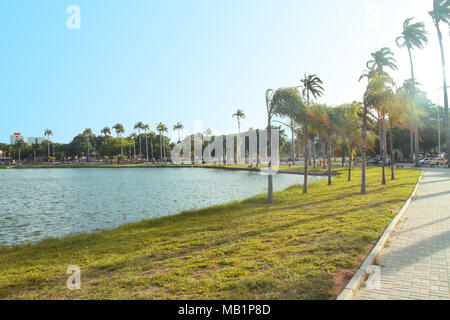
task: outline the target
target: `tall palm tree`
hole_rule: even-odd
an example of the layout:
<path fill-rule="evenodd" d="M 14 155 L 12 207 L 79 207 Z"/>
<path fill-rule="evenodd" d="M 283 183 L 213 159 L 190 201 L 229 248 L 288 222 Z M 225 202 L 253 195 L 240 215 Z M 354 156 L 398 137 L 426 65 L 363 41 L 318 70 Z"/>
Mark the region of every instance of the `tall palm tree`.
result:
<path fill-rule="evenodd" d="M 394 55 L 390 48 L 385 47 L 375 52 L 371 53 L 372 58 L 373 59 L 368 61 L 366 65 L 369 70 L 374 70 L 376 71 L 378 75 L 383 75 L 385 71 L 384 70 L 385 67 L 389 68 L 393 70 L 397 70 L 398 68 L 396 63 L 396 59 L 393 57 Z"/>
<path fill-rule="evenodd" d="M 108 142 L 107 137 L 108 139 L 108 134 L 111 134 L 111 131 L 109 127 L 107 126 L 105 126 L 101 131 L 101 133 L 103 133 L 105 137 L 105 141 L 106 143 Z"/>
<path fill-rule="evenodd" d="M 319 97 L 323 96 L 324 89 L 322 85 L 323 85 L 323 81 L 315 74 L 308 75 L 304 74 L 304 78 L 300 80 L 301 84 L 300 87 L 302 90 L 303 97 L 307 99 L 307 107 L 310 108 L 311 106 L 311 95 L 315 100 Z M 310 150 L 315 137 L 306 139 L 309 145 L 306 149 Z M 312 154 L 308 151 L 308 159 L 305 159 L 305 162 L 310 160 Z"/>
<path fill-rule="evenodd" d="M 149 161 L 148 148 L 148 136 L 147 132 L 150 131 L 150 125 L 148 124 L 144 124 L 143 129 L 145 133 L 146 147 L 146 158 L 147 162 Z"/>
<path fill-rule="evenodd" d="M 118 123 L 112 127 L 115 131 L 117 135 L 117 137 L 121 139 L 121 156 L 123 159 L 123 135 L 125 132 L 124 126 L 122 124 Z"/>
<path fill-rule="evenodd" d="M 156 136 L 155 132 L 152 131 L 149 133 L 150 137 L 151 153 L 151 158 L 154 159 L 153 146 L 153 139 L 157 138 L 156 137 Z"/>
<path fill-rule="evenodd" d="M 44 134 L 44 136 L 47 136 L 48 144 L 48 162 L 50 162 L 50 136 L 54 135 L 53 134 L 52 130 L 48 129 L 45 129 Z"/>
<path fill-rule="evenodd" d="M 449 148 L 448 148 L 450 140 L 449 119 L 448 111 L 449 112 L 447 84 L 446 73 L 446 66 L 445 57 L 442 39 L 442 34 L 440 30 L 440 22 L 450 24 L 450 0 L 433 0 L 433 9 L 435 10 L 429 12 L 432 18 L 437 31 L 440 46 L 442 66 L 443 79 L 444 101 L 444 113 L 447 149 L 446 154 L 446 158 L 449 159 Z M 450 161 L 447 166 L 450 168 Z"/>
<path fill-rule="evenodd" d="M 321 79 L 316 75 L 315 74 L 309 75 L 304 74 L 304 79 L 300 80 L 302 84 L 301 83 L 302 92 L 303 96 L 307 99 L 307 106 L 310 107 L 310 102 L 311 95 L 315 100 L 319 97 L 323 96 L 323 94 L 324 88 L 322 87 L 323 83 Z"/>
<path fill-rule="evenodd" d="M 168 130 L 168 129 L 166 125 L 161 122 L 157 125 L 157 129 L 160 135 L 160 151 L 161 163 L 162 161 L 163 157 L 165 162 L 166 161 L 165 156 L 165 149 L 163 133 L 166 132 L 167 134 Z M 164 151 L 164 156 L 163 153 L 163 149 Z"/>
<path fill-rule="evenodd" d="M 415 102 L 415 85 L 414 87 L 415 80 L 414 69 L 412 57 L 412 52 L 411 52 L 414 48 L 423 49 L 425 45 L 428 41 L 427 34 L 424 23 L 420 22 L 410 24 L 414 18 L 409 18 L 404 21 L 403 27 L 403 31 L 401 36 L 397 37 L 396 43 L 399 48 L 406 47 L 408 51 L 410 61 L 411 77 L 413 85 L 413 99 Z M 418 131 L 418 127 L 416 122 L 415 127 L 414 143 L 415 155 L 415 165 L 418 166 L 419 162 L 419 150 Z"/>
<path fill-rule="evenodd" d="M 85 135 L 87 139 L 87 161 L 89 164 L 90 158 L 90 136 L 92 136 L 92 130 L 90 128 L 86 128 L 83 132 L 83 135 Z"/>
<path fill-rule="evenodd" d="M 265 94 L 266 108 L 268 124 L 267 125 L 267 148 L 268 148 L 267 152 L 268 156 L 272 157 L 271 142 L 271 135 L 272 119 L 276 114 L 276 105 L 273 99 L 274 95 L 274 91 L 272 89 L 268 89 Z M 268 164 L 268 195 L 267 200 L 268 204 L 274 204 L 273 195 L 273 185 L 272 164 L 271 159 Z"/>
<path fill-rule="evenodd" d="M 173 126 L 173 130 L 176 131 L 177 131 L 178 135 L 178 140 L 179 144 L 181 142 L 180 133 L 184 128 L 183 124 L 180 122 L 177 123 L 177 124 Z"/>
<path fill-rule="evenodd" d="M 141 130 L 144 130 L 144 123 L 140 121 L 134 125 L 134 129 L 136 130 L 136 129 L 138 130 L 139 142 L 139 159 L 140 159 L 142 155 L 141 146 Z"/>
<path fill-rule="evenodd" d="M 239 109 L 237 109 L 236 113 L 231 116 L 236 119 L 237 119 L 238 125 L 238 131 L 240 134 L 240 121 L 246 118 L 246 116 L 243 110 Z"/>
<path fill-rule="evenodd" d="M 135 132 L 133 132 L 128 138 L 133 141 L 133 156 L 136 161 L 136 144 L 137 136 Z"/>

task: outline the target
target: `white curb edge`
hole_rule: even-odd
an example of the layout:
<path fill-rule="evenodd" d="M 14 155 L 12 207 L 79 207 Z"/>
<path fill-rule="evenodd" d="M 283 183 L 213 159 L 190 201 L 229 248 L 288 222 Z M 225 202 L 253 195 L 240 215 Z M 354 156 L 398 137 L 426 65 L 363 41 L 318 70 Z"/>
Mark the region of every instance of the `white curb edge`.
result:
<path fill-rule="evenodd" d="M 399 212 L 385 231 L 373 249 L 355 274 L 344 289 L 339 295 L 336 300 L 352 300 L 355 295 L 359 289 L 361 285 L 365 280 L 367 275 L 366 271 L 368 267 L 370 267 L 378 256 L 388 240 L 394 231 L 399 221 L 402 217 L 406 211 L 417 192 L 421 181 L 424 175 L 423 169 L 422 172 L 414 189 L 410 196 L 403 206 Z"/>

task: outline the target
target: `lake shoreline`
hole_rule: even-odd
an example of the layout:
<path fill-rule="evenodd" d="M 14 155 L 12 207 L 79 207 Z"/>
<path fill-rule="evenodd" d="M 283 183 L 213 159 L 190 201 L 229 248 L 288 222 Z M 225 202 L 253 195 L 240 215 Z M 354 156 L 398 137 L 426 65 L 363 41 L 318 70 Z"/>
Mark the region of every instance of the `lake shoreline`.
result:
<path fill-rule="evenodd" d="M 74 165 L 70 164 L 64 165 L 30 165 L 22 166 L 0 167 L 0 169 L 16 169 L 18 170 L 31 169 L 96 169 L 100 168 L 107 169 L 142 168 L 150 169 L 171 168 L 191 168 L 214 169 L 236 171 L 243 171 L 260 173 L 262 172 L 261 168 L 251 167 L 231 167 L 216 165 L 149 165 L 135 164 L 127 165 L 129 164 L 121 165 Z M 289 174 L 304 175 L 304 171 L 292 170 L 279 170 L 274 174 Z M 313 169 L 308 169 L 308 175 L 313 176 L 328 176 L 328 171 L 316 171 Z M 332 170 L 330 175 L 335 176 L 340 174 L 340 172 Z"/>

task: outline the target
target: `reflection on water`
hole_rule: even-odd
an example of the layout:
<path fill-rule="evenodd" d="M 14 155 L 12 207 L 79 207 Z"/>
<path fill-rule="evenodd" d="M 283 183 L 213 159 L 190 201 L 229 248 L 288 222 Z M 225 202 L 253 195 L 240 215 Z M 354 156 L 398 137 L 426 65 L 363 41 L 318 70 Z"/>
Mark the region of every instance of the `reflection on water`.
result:
<path fill-rule="evenodd" d="M 193 168 L 132 168 L 110 169 L 91 168 L 87 169 L 46 169 L 0 170 L 0 244 L 10 245 L 26 242 L 33 242 L 50 237 L 60 237 L 72 234 L 97 231 L 103 229 L 113 228 L 125 223 L 174 214 L 184 210 L 200 208 L 244 199 L 266 191 L 268 178 L 257 173 Z M 303 181 L 302 176 L 281 174 L 274 176 L 274 190 L 281 190 Z M 310 181 L 317 181 L 321 177 L 310 177 Z"/>

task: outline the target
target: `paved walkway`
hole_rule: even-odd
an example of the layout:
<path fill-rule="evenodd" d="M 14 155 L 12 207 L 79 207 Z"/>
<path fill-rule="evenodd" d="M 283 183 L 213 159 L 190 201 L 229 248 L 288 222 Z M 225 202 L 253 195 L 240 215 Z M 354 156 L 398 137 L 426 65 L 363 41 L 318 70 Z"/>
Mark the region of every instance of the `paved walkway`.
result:
<path fill-rule="evenodd" d="M 387 245 L 383 250 L 377 262 L 381 269 L 380 278 L 380 285 L 378 289 L 373 289 L 373 286 L 363 286 L 355 299 L 385 300 L 398 299 L 416 299 L 449 300 L 450 296 L 449 286 L 450 282 L 450 169 L 426 169 L 425 174 L 415 199 L 405 213 Z"/>

